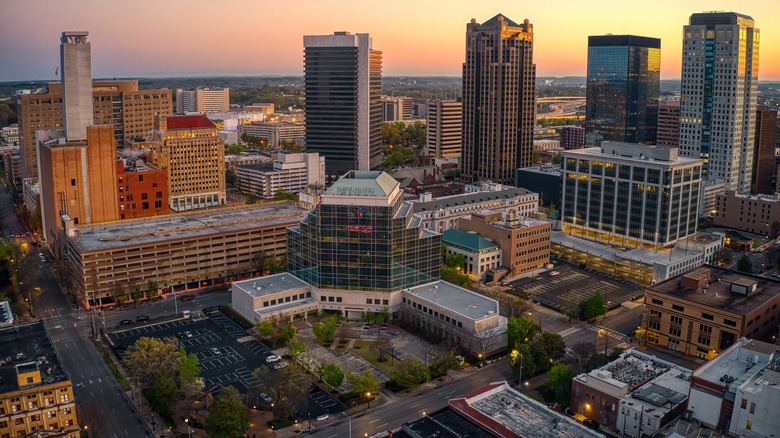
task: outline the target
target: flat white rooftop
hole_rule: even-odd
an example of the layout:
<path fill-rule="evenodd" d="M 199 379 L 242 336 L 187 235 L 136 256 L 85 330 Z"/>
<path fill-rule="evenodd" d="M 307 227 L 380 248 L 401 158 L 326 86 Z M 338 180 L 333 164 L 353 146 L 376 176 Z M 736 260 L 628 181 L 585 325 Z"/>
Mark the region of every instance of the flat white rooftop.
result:
<path fill-rule="evenodd" d="M 609 244 L 609 242 L 598 242 L 571 235 L 562 231 L 553 231 L 551 234 L 551 242 L 577 250 L 611 261 L 625 260 L 638 261 L 651 265 L 655 263 L 662 265 L 670 265 L 679 263 L 686 260 L 695 258 L 700 256 L 701 252 L 690 250 L 687 251 L 676 247 L 669 249 L 664 248 L 656 250 L 641 247 L 625 250 Z"/>
<path fill-rule="evenodd" d="M 288 273 L 278 274 L 241 281 L 233 282 L 231 287 L 242 291 L 254 297 L 258 297 L 298 288 L 309 287 L 307 283 Z"/>
<path fill-rule="evenodd" d="M 447 282 L 441 280 L 407 289 L 407 295 L 414 297 L 418 297 L 428 302 L 462 315 L 472 320 L 477 320 L 497 314 L 499 311 L 497 301 L 492 299 Z"/>

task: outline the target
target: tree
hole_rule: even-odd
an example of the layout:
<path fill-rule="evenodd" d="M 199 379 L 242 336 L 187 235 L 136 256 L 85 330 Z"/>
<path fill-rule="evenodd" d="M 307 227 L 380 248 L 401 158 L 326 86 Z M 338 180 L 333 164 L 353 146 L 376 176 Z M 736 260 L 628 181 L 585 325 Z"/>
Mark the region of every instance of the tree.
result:
<path fill-rule="evenodd" d="M 282 200 L 297 201 L 297 195 L 294 193 L 285 191 L 282 187 L 278 188 L 273 199 L 277 201 Z"/>
<path fill-rule="evenodd" d="M 391 371 L 391 376 L 398 385 L 405 388 L 410 388 L 418 385 L 430 379 L 430 372 L 427 366 L 415 357 L 401 362 Z"/>
<path fill-rule="evenodd" d="M 289 321 L 280 327 L 279 331 L 283 342 L 287 345 L 291 341 L 295 339 L 297 335 L 297 331 L 293 325 Z"/>
<path fill-rule="evenodd" d="M 172 406 L 176 400 L 177 386 L 171 374 L 163 369 L 159 369 L 156 373 L 145 390 L 144 393 L 148 400 L 152 410 L 163 415 L 170 415 Z"/>
<path fill-rule="evenodd" d="M 264 276 L 266 269 L 266 257 L 267 259 L 266 252 L 262 251 L 257 253 L 252 257 L 251 262 L 253 269 L 257 272 L 259 276 Z"/>
<path fill-rule="evenodd" d="M 449 267 L 455 268 L 459 268 L 464 271 L 466 264 L 466 257 L 462 254 L 453 253 L 446 256 L 444 264 Z"/>
<path fill-rule="evenodd" d="M 287 342 L 287 345 L 290 355 L 294 356 L 298 356 L 306 350 L 306 344 L 302 342 L 295 338 L 294 338 Z"/>
<path fill-rule="evenodd" d="M 737 270 L 741 272 L 750 273 L 754 272 L 753 271 L 753 267 L 749 257 L 745 254 L 738 260 L 737 265 Z"/>
<path fill-rule="evenodd" d="M 324 318 L 318 322 L 313 324 L 312 329 L 317 341 L 322 344 L 332 343 L 335 338 L 335 334 L 338 322 L 338 318 L 334 315 L 331 315 Z"/>
<path fill-rule="evenodd" d="M 392 342 L 388 337 L 384 335 L 380 335 L 372 346 L 372 350 L 376 353 L 378 362 L 384 362 L 387 360 L 387 356 L 393 348 Z"/>
<path fill-rule="evenodd" d="M 258 334 L 263 337 L 271 337 L 275 330 L 274 323 L 270 320 L 263 320 L 255 323 L 255 329 Z"/>
<path fill-rule="evenodd" d="M 565 355 L 566 346 L 562 336 L 556 333 L 549 332 L 545 332 L 535 339 L 536 341 L 541 343 L 548 357 L 554 360 L 562 359 Z"/>
<path fill-rule="evenodd" d="M 715 256 L 715 260 L 717 264 L 721 266 L 731 264 L 733 260 L 733 252 L 731 248 L 724 246 L 718 250 Z"/>
<path fill-rule="evenodd" d="M 123 364 L 129 375 L 133 378 L 137 378 L 143 387 L 149 384 L 159 371 L 165 371 L 171 376 L 178 375 L 182 362 L 182 357 L 175 345 L 169 342 L 164 342 L 156 338 L 142 337 L 136 343 L 129 347 L 123 360 Z"/>
<path fill-rule="evenodd" d="M 452 369 L 458 366 L 459 363 L 453 351 L 452 350 L 444 352 L 435 351 L 433 354 L 433 360 L 429 363 L 430 373 L 434 376 L 441 376 L 446 375 L 448 370 Z"/>
<path fill-rule="evenodd" d="M 300 368 L 292 366 L 288 366 L 273 372 L 267 367 L 257 368 L 253 373 L 260 381 L 259 386 L 260 390 L 266 393 L 271 397 L 273 406 L 272 407 L 273 418 L 277 420 L 287 418 L 297 411 L 299 406 L 306 400 L 308 393 L 309 383 L 304 377 Z"/>
<path fill-rule="evenodd" d="M 463 273 L 462 270 L 448 266 L 444 266 L 441 271 L 441 279 L 450 283 L 463 287 L 468 287 L 470 283 L 469 275 Z"/>
<path fill-rule="evenodd" d="M 578 309 L 580 317 L 584 319 L 591 319 L 606 313 L 607 309 L 605 305 L 604 296 L 599 292 L 595 292 L 590 298 L 581 302 Z"/>
<path fill-rule="evenodd" d="M 508 344 L 510 349 L 515 348 L 520 344 L 526 344 L 532 340 L 541 330 L 541 326 L 535 323 L 530 318 L 523 318 L 509 317 L 507 325 Z"/>
<path fill-rule="evenodd" d="M 568 407 L 571 399 L 571 391 L 572 379 L 575 374 L 571 366 L 563 364 L 557 364 L 552 367 L 548 373 L 547 386 L 554 390 L 556 395 L 556 401 L 563 406 Z"/>
<path fill-rule="evenodd" d="M 521 375 L 520 373 L 527 378 L 533 376 L 536 371 L 536 362 L 531 354 L 531 350 L 529 346 L 524 344 L 522 344 L 511 352 L 509 361 L 512 372 L 515 375 Z"/>
<path fill-rule="evenodd" d="M 204 388 L 205 382 L 199 376 L 201 369 L 196 354 L 187 354 L 183 346 L 180 346 L 179 350 L 182 360 L 178 375 L 179 381 L 179 392 L 184 398 L 193 397 L 201 392 Z"/>
<path fill-rule="evenodd" d="M 775 221 L 771 224 L 770 231 L 770 237 L 773 239 L 777 239 L 778 236 L 780 236 L 780 221 Z"/>
<path fill-rule="evenodd" d="M 577 357 L 578 355 L 580 364 L 582 364 L 589 356 L 595 352 L 595 346 L 593 343 L 585 342 L 580 342 L 572 345 L 572 350 Z"/>
<path fill-rule="evenodd" d="M 321 372 L 325 382 L 331 387 L 336 389 L 340 387 L 343 382 L 345 378 L 344 371 L 337 365 L 332 363 L 323 366 Z"/>
<path fill-rule="evenodd" d="M 213 401 L 209 409 L 209 414 L 206 420 L 205 429 L 209 436 L 215 438 L 244 438 L 246 430 L 250 427 L 248 410 L 243 404 L 239 393 L 233 386 L 228 386 L 222 390 L 218 396 Z"/>
<path fill-rule="evenodd" d="M 103 409 L 99 406 L 95 398 L 91 397 L 87 397 L 81 404 L 82 408 L 81 410 L 84 422 L 84 427 L 89 431 L 89 436 L 100 437 L 107 435 L 107 416 L 103 413 Z"/>
<path fill-rule="evenodd" d="M 372 376 L 368 368 L 366 368 L 359 374 L 347 373 L 346 379 L 352 384 L 354 392 L 362 394 L 368 392 L 377 392 L 380 386 L 380 382 L 376 378 Z"/>

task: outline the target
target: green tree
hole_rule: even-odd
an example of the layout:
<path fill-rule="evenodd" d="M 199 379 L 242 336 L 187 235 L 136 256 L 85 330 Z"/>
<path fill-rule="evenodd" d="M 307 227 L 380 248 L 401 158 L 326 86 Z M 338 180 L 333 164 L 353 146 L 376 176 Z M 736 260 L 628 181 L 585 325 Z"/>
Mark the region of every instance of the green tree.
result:
<path fill-rule="evenodd" d="M 180 344 L 179 352 L 181 359 L 181 365 L 179 369 L 179 378 L 181 382 L 190 382 L 195 380 L 199 375 L 201 371 L 201 368 L 196 354 L 187 354 L 186 350 Z"/>
<path fill-rule="evenodd" d="M 297 331 L 293 325 L 289 321 L 283 325 L 279 329 L 282 340 L 286 345 L 291 341 L 295 339 L 297 335 Z"/>
<path fill-rule="evenodd" d="M 468 287 L 471 282 L 468 275 L 463 273 L 463 271 L 449 266 L 444 266 L 441 271 L 441 279 L 447 282 L 463 287 Z"/>
<path fill-rule="evenodd" d="M 272 400 L 272 411 L 274 419 L 280 419 L 287 418 L 295 413 L 298 409 L 300 404 L 306 400 L 308 394 L 309 382 L 303 374 L 302 370 L 296 366 L 288 366 L 273 372 L 270 368 L 266 367 L 257 368 L 253 374 L 260 380 L 259 387 L 260 391 L 268 394 Z"/>
<path fill-rule="evenodd" d="M 363 372 L 358 374 L 348 373 L 346 379 L 352 384 L 354 393 L 363 394 L 369 392 L 377 392 L 380 386 L 380 382 L 372 376 L 368 368 L 367 368 L 363 370 Z"/>
<path fill-rule="evenodd" d="M 580 317 L 584 319 L 591 319 L 604 314 L 607 312 L 607 307 L 606 309 L 604 298 L 601 292 L 596 292 L 589 298 L 581 302 L 578 309 Z"/>
<path fill-rule="evenodd" d="M 455 268 L 459 268 L 464 271 L 466 264 L 466 257 L 462 254 L 453 253 L 446 256 L 444 264 L 449 267 Z"/>
<path fill-rule="evenodd" d="M 519 345 L 528 343 L 541 331 L 541 327 L 528 318 L 509 317 L 507 324 L 508 344 L 510 349 L 515 348 Z"/>
<path fill-rule="evenodd" d="M 741 272 L 750 273 L 754 272 L 753 271 L 753 267 L 749 257 L 745 254 L 738 260 L 737 265 L 737 270 Z"/>
<path fill-rule="evenodd" d="M 170 342 L 164 342 L 156 338 L 142 337 L 134 344 L 128 348 L 123 360 L 123 364 L 130 377 L 138 379 L 142 386 L 147 386 L 158 372 L 165 371 L 171 376 L 178 375 L 182 362 L 182 357 L 175 345 Z"/>
<path fill-rule="evenodd" d="M 339 388 L 343 382 L 345 378 L 344 371 L 337 365 L 332 363 L 323 366 L 321 371 L 323 379 L 327 384 L 333 388 Z"/>
<path fill-rule="evenodd" d="M 260 336 L 265 337 L 270 337 L 274 334 L 275 326 L 271 320 L 263 320 L 255 323 L 255 330 Z"/>
<path fill-rule="evenodd" d="M 509 361 L 512 372 L 515 375 L 520 375 L 522 369 L 522 376 L 529 378 L 536 374 L 536 363 L 532 355 L 530 346 L 526 344 L 521 344 L 511 352 L 510 351 Z"/>
<path fill-rule="evenodd" d="M 455 356 L 454 351 L 450 350 L 450 351 L 443 352 L 436 351 L 432 354 L 433 358 L 429 364 L 430 366 L 430 372 L 432 376 L 441 376 L 446 375 L 448 370 L 452 369 L 457 367 L 459 363 Z"/>
<path fill-rule="evenodd" d="M 332 343 L 335 338 L 335 335 L 338 323 L 338 318 L 334 315 L 329 315 L 318 322 L 313 324 L 312 329 L 317 341 L 322 344 L 327 344 Z"/>
<path fill-rule="evenodd" d="M 298 356 L 306 350 L 306 344 L 302 342 L 295 338 L 294 338 L 286 343 L 290 354 L 293 356 Z"/>
<path fill-rule="evenodd" d="M 571 390 L 572 380 L 575 374 L 571 366 L 563 364 L 557 364 L 552 367 L 548 373 L 547 386 L 555 391 L 556 401 L 563 406 L 567 408 L 570 404 L 571 398 Z"/>
<path fill-rule="evenodd" d="M 248 410 L 243 404 L 239 392 L 232 386 L 228 386 L 222 390 L 218 396 L 213 401 L 209 409 L 209 414 L 206 420 L 205 429 L 209 436 L 215 438 L 244 438 L 246 430 L 250 427 Z"/>
<path fill-rule="evenodd" d="M 563 358 L 565 355 L 566 346 L 562 336 L 556 333 L 548 332 L 544 332 L 534 340 L 541 343 L 549 359 L 557 360 Z"/>
<path fill-rule="evenodd" d="M 283 189 L 282 187 L 278 188 L 273 199 L 277 201 L 282 200 L 297 201 L 298 198 L 296 194 L 292 192 L 288 192 Z"/>
<path fill-rule="evenodd" d="M 150 382 L 148 387 L 144 392 L 152 409 L 156 412 L 162 415 L 170 415 L 172 407 L 176 400 L 177 388 L 176 383 L 170 373 L 165 370 L 158 370 Z"/>
<path fill-rule="evenodd" d="M 430 372 L 427 366 L 417 358 L 413 358 L 400 362 L 391 372 L 391 378 L 400 386 L 406 388 L 410 388 L 418 385 L 430 379 Z"/>
<path fill-rule="evenodd" d="M 731 248 L 724 246 L 717 251 L 715 256 L 715 260 L 717 264 L 721 266 L 731 264 L 733 260 L 733 252 Z"/>
<path fill-rule="evenodd" d="M 227 154 L 238 155 L 242 152 L 244 151 L 244 147 L 241 145 L 238 144 L 234 145 L 230 145 L 225 147 L 225 153 Z M 246 134 L 242 134 L 242 139 L 245 135 Z"/>

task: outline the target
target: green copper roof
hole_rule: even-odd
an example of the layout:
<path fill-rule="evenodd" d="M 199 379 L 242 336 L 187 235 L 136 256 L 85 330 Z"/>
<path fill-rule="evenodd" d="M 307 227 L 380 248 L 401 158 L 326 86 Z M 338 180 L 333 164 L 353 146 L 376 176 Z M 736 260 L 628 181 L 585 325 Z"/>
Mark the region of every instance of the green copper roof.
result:
<path fill-rule="evenodd" d="M 499 247 L 491 241 L 480 236 L 474 233 L 471 233 L 456 229 L 450 228 L 442 233 L 442 242 L 446 244 L 456 245 L 469 250 L 476 251 L 481 251 L 491 249 L 496 249 Z"/>
<path fill-rule="evenodd" d="M 395 179 L 386 173 L 381 171 L 350 171 L 327 189 L 324 195 L 355 196 L 378 197 L 388 197 L 399 184 Z"/>
<path fill-rule="evenodd" d="M 497 14 L 497 15 L 488 20 L 480 25 L 481 26 L 491 27 L 495 27 L 499 26 L 499 22 L 498 17 L 503 16 L 504 21 L 510 26 L 516 26 L 514 27 L 521 26 L 515 22 L 502 14 Z"/>

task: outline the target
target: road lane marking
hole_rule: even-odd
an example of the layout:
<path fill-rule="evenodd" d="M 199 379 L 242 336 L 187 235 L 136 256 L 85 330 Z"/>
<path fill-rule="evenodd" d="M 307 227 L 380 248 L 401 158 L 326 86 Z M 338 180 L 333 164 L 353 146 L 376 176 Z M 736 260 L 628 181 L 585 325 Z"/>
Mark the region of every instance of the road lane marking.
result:
<path fill-rule="evenodd" d="M 369 424 L 371 424 L 375 423 L 382 420 L 381 419 L 381 418 L 374 420 L 369 422 Z"/>
<path fill-rule="evenodd" d="M 377 426 L 377 430 L 378 429 L 384 428 L 383 427 L 388 425 L 388 423 L 384 423 L 381 425 Z"/>

